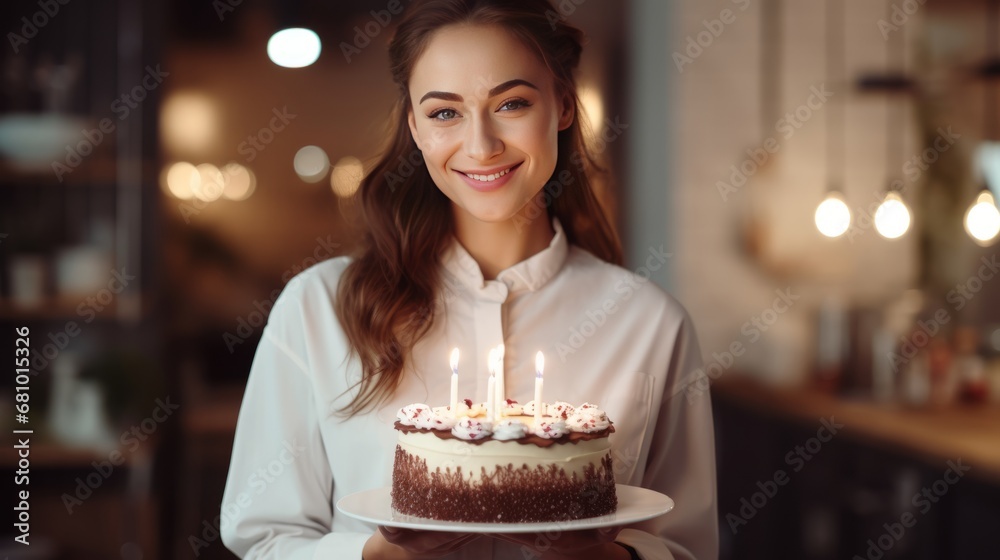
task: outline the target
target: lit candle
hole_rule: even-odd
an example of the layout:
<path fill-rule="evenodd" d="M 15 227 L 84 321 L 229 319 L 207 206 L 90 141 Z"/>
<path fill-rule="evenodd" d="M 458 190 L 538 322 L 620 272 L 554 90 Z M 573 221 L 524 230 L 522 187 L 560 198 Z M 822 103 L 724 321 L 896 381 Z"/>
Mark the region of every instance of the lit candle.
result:
<path fill-rule="evenodd" d="M 495 377 L 492 365 L 490 367 L 490 376 L 488 382 L 488 391 L 486 403 L 487 405 L 487 421 L 493 421 L 495 408 Z"/>
<path fill-rule="evenodd" d="M 457 407 L 458 401 L 458 370 L 459 350 L 457 347 L 452 350 L 450 357 L 450 365 L 452 371 L 450 393 L 450 407 L 453 414 L 456 418 L 458 415 L 458 411 Z"/>
<path fill-rule="evenodd" d="M 506 406 L 505 375 L 505 371 L 503 362 L 504 354 L 504 346 L 502 343 L 496 348 L 495 361 L 495 370 L 497 374 L 497 421 L 501 420 L 505 414 Z"/>
<path fill-rule="evenodd" d="M 543 380 L 544 358 L 544 354 L 539 350 L 536 355 L 536 369 L 535 390 L 534 394 L 535 406 L 534 422 L 535 426 L 540 425 L 542 417 L 542 410 L 543 406 L 542 401 Z"/>

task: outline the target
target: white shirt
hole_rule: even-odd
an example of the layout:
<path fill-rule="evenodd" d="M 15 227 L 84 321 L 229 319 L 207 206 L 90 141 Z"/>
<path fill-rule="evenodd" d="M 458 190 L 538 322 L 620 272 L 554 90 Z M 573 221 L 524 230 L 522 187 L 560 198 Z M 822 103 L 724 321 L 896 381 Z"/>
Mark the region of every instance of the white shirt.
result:
<path fill-rule="evenodd" d="M 334 311 L 335 291 L 350 258 L 341 256 L 312 267 L 291 280 L 273 307 L 253 361 L 240 413 L 222 506 L 221 536 L 226 546 L 242 558 L 286 560 L 360 560 L 363 545 L 377 528 L 337 513 L 335 503 L 351 493 L 390 485 L 397 433 L 392 426 L 398 408 L 416 402 L 437 406 L 448 404 L 451 378 L 449 355 L 453 347 L 460 348 L 459 397 L 485 401 L 488 350 L 503 341 L 506 396 L 523 403 L 533 398 L 535 352 L 545 352 L 544 401 L 599 404 L 617 428 L 610 440 L 617 483 L 651 488 L 672 497 L 676 506 L 669 514 L 625 528 L 616 539 L 635 547 L 643 559 L 716 559 L 718 552 L 713 426 L 709 393 L 684 392 L 682 382 L 702 361 L 692 324 L 682 306 L 652 282 L 569 244 L 559 220 L 553 219 L 554 236 L 548 248 L 501 272 L 495 280 L 485 281 L 476 261 L 456 239 L 442 258 L 444 287 L 436 302 L 437 315 L 430 332 L 416 344 L 404 367 L 402 382 L 392 401 L 377 410 L 345 420 L 333 414 L 357 393 L 351 386 L 361 375 L 358 359 L 349 359 L 348 344 Z M 518 545 L 482 537 L 448 559 L 504 560 L 525 558 Z M 647 268 L 659 268 L 668 256 L 651 249 Z"/>

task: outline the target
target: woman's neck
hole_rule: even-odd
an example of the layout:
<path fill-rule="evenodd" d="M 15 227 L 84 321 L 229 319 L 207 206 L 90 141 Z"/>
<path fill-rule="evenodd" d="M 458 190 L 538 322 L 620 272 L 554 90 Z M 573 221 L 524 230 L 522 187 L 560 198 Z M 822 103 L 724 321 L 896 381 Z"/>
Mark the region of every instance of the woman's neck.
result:
<path fill-rule="evenodd" d="M 509 220 L 502 222 L 484 222 L 453 206 L 453 213 L 455 224 L 455 236 L 478 264 L 485 280 L 494 280 L 501 271 L 540 252 L 549 246 L 554 236 L 551 222 L 546 212 L 540 212 L 532 219 L 524 218 L 520 214 Z"/>

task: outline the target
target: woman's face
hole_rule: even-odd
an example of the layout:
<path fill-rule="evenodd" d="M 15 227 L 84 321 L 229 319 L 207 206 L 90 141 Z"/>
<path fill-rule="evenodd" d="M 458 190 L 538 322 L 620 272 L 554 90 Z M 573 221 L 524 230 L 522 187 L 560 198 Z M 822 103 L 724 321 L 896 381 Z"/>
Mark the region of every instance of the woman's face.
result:
<path fill-rule="evenodd" d="M 438 30 L 415 65 L 409 83 L 411 106 L 409 122 L 412 135 L 437 186 L 452 202 L 455 210 L 485 222 L 498 222 L 512 219 L 537 194 L 552 175 L 557 161 L 557 132 L 571 126 L 574 116 L 571 102 L 557 98 L 552 77 L 542 62 L 521 43 L 499 27 L 456 25 Z"/>

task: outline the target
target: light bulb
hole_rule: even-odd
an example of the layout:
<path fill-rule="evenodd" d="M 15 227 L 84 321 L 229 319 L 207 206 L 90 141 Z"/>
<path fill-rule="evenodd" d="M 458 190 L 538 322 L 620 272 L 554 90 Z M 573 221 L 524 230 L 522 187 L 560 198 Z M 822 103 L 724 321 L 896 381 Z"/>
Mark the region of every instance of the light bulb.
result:
<path fill-rule="evenodd" d="M 880 235 L 888 239 L 897 239 L 907 232 L 911 222 L 910 211 L 900 195 L 894 191 L 890 191 L 877 209 L 874 217 L 876 229 Z"/>
<path fill-rule="evenodd" d="M 815 224 L 822 235 L 833 238 L 838 237 L 846 232 L 850 225 L 851 219 L 851 214 L 850 210 L 846 204 L 836 192 L 831 192 L 826 198 L 817 208 L 815 214 Z"/>
<path fill-rule="evenodd" d="M 976 243 L 982 246 L 990 245 L 1000 231 L 1000 212 L 992 195 L 988 190 L 983 190 L 978 196 L 975 203 L 966 211 L 964 223 L 966 231 Z"/>
<path fill-rule="evenodd" d="M 291 68 L 299 68 L 311 65 L 318 59 L 321 51 L 321 42 L 319 37 L 314 31 L 304 28 L 289 28 L 276 32 L 269 40 L 267 46 L 267 52 L 271 61 L 280 66 Z"/>
<path fill-rule="evenodd" d="M 193 164 L 186 162 L 177 162 L 165 169 L 161 176 L 161 180 L 163 185 L 168 192 L 175 197 L 182 200 L 190 200 L 195 198 L 195 191 L 200 185 L 200 178 L 198 170 Z"/>
<path fill-rule="evenodd" d="M 293 164 L 295 171 L 304 182 L 312 183 L 316 183 L 323 180 L 330 168 L 329 158 L 324 150 L 318 146 L 308 145 L 298 150 L 294 157 Z"/>

